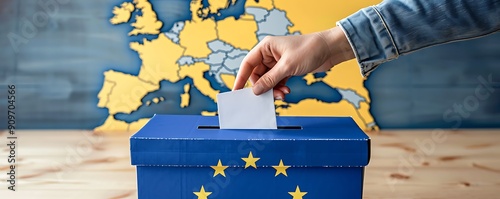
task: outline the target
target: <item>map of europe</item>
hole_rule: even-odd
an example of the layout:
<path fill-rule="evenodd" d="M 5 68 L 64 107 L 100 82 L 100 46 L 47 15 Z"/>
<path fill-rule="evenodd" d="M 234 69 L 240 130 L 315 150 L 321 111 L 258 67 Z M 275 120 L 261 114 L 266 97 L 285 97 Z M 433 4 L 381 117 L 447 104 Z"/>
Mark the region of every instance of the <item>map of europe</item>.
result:
<path fill-rule="evenodd" d="M 187 109 L 193 106 L 201 107 L 202 111 L 196 114 L 209 115 L 216 115 L 216 95 L 221 92 L 230 91 L 242 60 L 253 47 L 266 36 L 279 36 L 305 34 L 330 28 L 347 13 L 359 9 L 362 5 L 354 5 L 352 9 L 335 9 L 334 2 L 322 1 L 312 3 L 296 0 L 195 0 L 190 2 L 190 19 L 180 19 L 167 31 L 162 31 L 164 24 L 157 16 L 153 4 L 147 0 L 135 0 L 131 2 L 123 2 L 112 10 L 113 16 L 109 20 L 110 24 L 131 26 L 132 30 L 126 34 L 130 37 L 146 36 L 140 41 L 129 42 L 129 48 L 137 53 L 141 61 L 139 73 L 134 75 L 111 69 L 104 72 L 104 82 L 98 94 L 98 107 L 108 110 L 106 121 L 94 130 L 99 131 L 137 131 L 150 119 L 152 113 L 183 113 L 183 109 Z M 308 74 L 304 76 L 291 78 L 288 82 L 293 91 L 282 101 L 275 101 L 276 113 L 283 116 L 351 116 L 363 130 L 379 130 L 370 112 L 370 98 L 356 62 L 353 60 L 334 67 L 326 73 Z M 179 110 L 163 110 L 162 105 L 170 98 L 181 98 L 176 106 Z M 209 99 L 207 103 L 196 103 L 191 99 L 196 92 Z M 170 88 L 171 84 L 181 84 L 180 89 Z M 167 94 L 157 94 L 163 89 Z"/>

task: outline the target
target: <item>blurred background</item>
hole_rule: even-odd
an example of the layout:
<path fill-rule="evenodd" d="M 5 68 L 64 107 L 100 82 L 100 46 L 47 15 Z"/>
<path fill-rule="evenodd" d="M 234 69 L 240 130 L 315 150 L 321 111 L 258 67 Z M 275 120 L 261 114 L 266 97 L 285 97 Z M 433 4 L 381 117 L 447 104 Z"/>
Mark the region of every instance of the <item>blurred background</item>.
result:
<path fill-rule="evenodd" d="M 305 34 L 334 27 L 336 22 L 363 7 L 381 2 L 376 0 L 348 2 L 344 1 L 316 1 L 310 4 L 299 1 L 232 0 L 226 1 L 152 0 L 146 1 L 102 0 L 1 0 L 0 5 L 0 99 L 0 121 L 6 121 L 7 85 L 16 85 L 16 123 L 18 129 L 87 129 L 99 131 L 136 131 L 154 114 L 193 114 L 216 115 L 216 93 L 229 91 L 240 63 L 246 53 L 266 35 L 280 35 Z M 356 62 L 352 61 L 337 66 L 328 72 L 291 78 L 292 93 L 282 102 L 276 102 L 278 115 L 311 115 L 352 116 L 364 130 L 431 128 L 500 128 L 500 122 L 500 75 L 500 33 L 481 38 L 427 48 L 382 65 L 365 80 L 361 76 Z M 0 122 L 0 129 L 6 129 L 6 122 Z"/>

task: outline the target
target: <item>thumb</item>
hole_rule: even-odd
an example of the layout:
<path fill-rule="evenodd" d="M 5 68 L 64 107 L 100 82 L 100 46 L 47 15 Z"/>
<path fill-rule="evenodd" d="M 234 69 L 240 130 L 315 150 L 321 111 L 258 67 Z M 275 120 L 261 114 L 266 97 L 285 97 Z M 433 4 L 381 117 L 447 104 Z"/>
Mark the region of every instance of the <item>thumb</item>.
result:
<path fill-rule="evenodd" d="M 280 81 L 284 79 L 288 76 L 286 73 L 283 58 L 278 61 L 278 62 L 274 67 L 259 78 L 255 83 L 253 87 L 253 91 L 255 95 L 259 95 L 264 93 L 275 87 Z"/>

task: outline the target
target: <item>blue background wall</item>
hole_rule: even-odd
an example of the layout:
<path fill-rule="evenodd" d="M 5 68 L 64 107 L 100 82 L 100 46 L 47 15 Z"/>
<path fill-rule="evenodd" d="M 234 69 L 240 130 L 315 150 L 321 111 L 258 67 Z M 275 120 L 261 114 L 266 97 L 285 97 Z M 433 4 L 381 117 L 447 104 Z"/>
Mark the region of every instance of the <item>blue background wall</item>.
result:
<path fill-rule="evenodd" d="M 379 125 L 386 128 L 455 128 L 459 127 L 466 128 L 500 128 L 500 34 L 496 33 L 492 35 L 478 39 L 442 45 L 429 48 L 401 57 L 394 61 L 383 64 L 367 79 L 366 86 L 370 91 L 372 100 L 371 111 Z M 479 78 L 490 79 L 496 83 L 486 84 L 495 90 L 483 99 L 477 99 L 488 94 Z M 476 97 L 476 89 L 479 85 L 481 94 Z"/>

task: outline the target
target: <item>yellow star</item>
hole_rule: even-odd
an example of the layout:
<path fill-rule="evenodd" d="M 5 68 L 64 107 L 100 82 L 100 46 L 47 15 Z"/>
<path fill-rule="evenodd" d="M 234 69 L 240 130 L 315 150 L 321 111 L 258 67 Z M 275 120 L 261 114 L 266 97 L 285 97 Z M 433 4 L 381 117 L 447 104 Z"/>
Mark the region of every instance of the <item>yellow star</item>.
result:
<path fill-rule="evenodd" d="M 225 177 L 226 177 L 224 170 L 229 167 L 227 166 L 223 166 L 220 159 L 219 158 L 218 164 L 215 166 L 211 166 L 211 169 L 212 167 L 215 171 L 213 177 L 218 176 L 216 175 L 220 174 Z"/>
<path fill-rule="evenodd" d="M 279 175 L 279 174 L 283 174 L 283 175 L 287 176 L 286 169 L 287 169 L 291 166 L 286 166 L 284 165 L 282 160 L 280 158 L 280 162 L 278 166 L 272 166 L 275 170 L 276 168 L 276 172 L 275 177 Z"/>
<path fill-rule="evenodd" d="M 202 186 L 200 190 L 200 192 L 193 192 L 197 197 L 198 195 L 198 199 L 207 199 L 209 195 L 211 195 L 212 192 L 205 192 L 205 190 L 203 186 Z"/>
<path fill-rule="evenodd" d="M 255 167 L 253 168 L 257 169 L 256 162 L 261 158 L 254 158 L 252 153 L 251 150 L 247 158 L 241 158 L 242 160 L 246 162 L 244 169 L 245 167 L 245 169 L 249 167 L 250 166 Z"/>
<path fill-rule="evenodd" d="M 294 197 L 292 198 L 295 199 L 302 199 L 305 194 L 306 196 L 307 192 L 301 192 L 299 186 L 297 186 L 295 192 L 287 192 Z"/>

